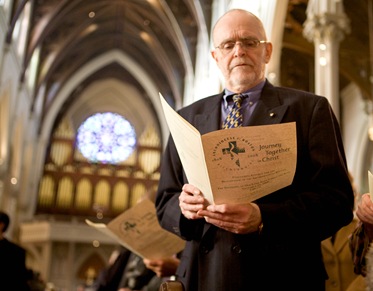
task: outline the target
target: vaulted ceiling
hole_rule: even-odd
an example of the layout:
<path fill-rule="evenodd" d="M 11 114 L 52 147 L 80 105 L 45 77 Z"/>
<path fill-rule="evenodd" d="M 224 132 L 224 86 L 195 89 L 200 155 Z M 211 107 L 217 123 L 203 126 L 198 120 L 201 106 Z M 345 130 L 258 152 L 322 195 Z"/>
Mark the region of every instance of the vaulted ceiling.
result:
<path fill-rule="evenodd" d="M 159 88 L 160 92 L 172 102 L 183 101 L 184 83 L 187 72 L 193 72 L 196 64 L 196 48 L 199 26 L 202 31 L 210 31 L 212 0 L 86 0 L 35 0 L 26 55 L 23 65 L 23 78 L 31 61 L 31 57 L 36 48 L 41 47 L 40 62 L 36 88 L 33 98 L 33 107 L 38 102 L 37 98 L 42 98 L 42 118 L 47 114 L 53 103 L 56 95 L 65 85 L 74 73 L 94 59 L 112 50 L 121 52 L 145 71 Z M 350 20 L 351 31 L 340 44 L 340 82 L 341 88 L 353 80 L 358 85 L 367 99 L 372 97 L 371 81 L 369 81 L 371 61 L 369 51 L 368 6 L 368 0 L 344 0 L 345 12 Z M 314 51 L 313 44 L 307 41 L 302 34 L 303 26 L 306 16 L 307 0 L 289 0 L 288 9 L 284 30 L 281 75 L 283 84 L 297 87 L 313 91 L 312 72 Z M 68 109 L 74 104 L 82 91 L 93 83 L 109 78 L 130 84 L 138 90 L 146 102 L 150 103 L 148 93 L 130 71 L 116 61 L 112 61 L 79 82 L 61 107 L 59 116 L 63 116 Z M 27 0 L 20 3 L 14 14 L 7 38 L 10 43 L 15 21 Z M 301 66 L 302 62 L 308 62 L 309 70 Z M 45 85 L 45 92 L 40 97 L 40 88 Z"/>

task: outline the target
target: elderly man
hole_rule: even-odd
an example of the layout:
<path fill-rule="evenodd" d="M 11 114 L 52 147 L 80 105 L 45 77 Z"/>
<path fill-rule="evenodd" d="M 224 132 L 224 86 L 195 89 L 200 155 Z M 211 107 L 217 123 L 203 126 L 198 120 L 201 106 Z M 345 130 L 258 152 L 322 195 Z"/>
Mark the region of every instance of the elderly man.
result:
<path fill-rule="evenodd" d="M 222 93 L 202 99 L 180 110 L 180 114 L 203 134 L 228 127 L 226 118 L 235 107 L 232 95 L 243 93 L 243 98 L 238 101 L 239 123 L 227 121 L 236 125 L 249 126 L 296 122 L 297 166 L 293 182 L 288 186 L 250 203 L 240 204 L 209 204 L 200 190 L 188 182 L 172 138 L 170 138 L 163 157 L 160 181 L 156 201 L 157 213 L 161 226 L 187 241 L 177 272 L 178 277 L 187 291 L 228 290 L 236 291 L 265 290 L 324 290 L 327 276 L 321 255 L 320 242 L 333 234 L 352 220 L 354 196 L 349 179 L 340 131 L 338 123 L 326 98 L 298 90 L 273 86 L 265 79 L 265 66 L 271 59 L 272 45 L 268 40 L 261 21 L 253 14 L 244 10 L 235 9 L 229 11 L 218 20 L 213 30 L 214 49 L 211 54 L 225 78 L 225 89 Z"/>

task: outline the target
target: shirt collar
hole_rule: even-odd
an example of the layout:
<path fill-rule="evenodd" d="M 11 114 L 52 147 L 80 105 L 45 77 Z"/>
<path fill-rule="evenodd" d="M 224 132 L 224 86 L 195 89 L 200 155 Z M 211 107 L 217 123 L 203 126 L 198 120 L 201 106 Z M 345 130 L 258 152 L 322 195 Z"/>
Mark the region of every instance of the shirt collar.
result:
<path fill-rule="evenodd" d="M 248 96 L 252 99 L 251 101 L 255 102 L 259 99 L 260 95 L 261 92 L 265 84 L 265 80 L 264 80 L 257 85 L 242 93 Z M 227 89 L 225 89 L 223 99 L 224 107 L 227 108 L 228 104 L 227 97 L 233 95 L 237 93 L 233 92 L 232 92 Z"/>

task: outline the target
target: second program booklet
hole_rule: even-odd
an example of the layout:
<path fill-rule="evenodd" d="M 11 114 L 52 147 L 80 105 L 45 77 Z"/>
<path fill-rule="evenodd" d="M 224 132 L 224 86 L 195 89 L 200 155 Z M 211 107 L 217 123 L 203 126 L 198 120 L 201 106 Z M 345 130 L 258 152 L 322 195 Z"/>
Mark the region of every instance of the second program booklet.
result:
<path fill-rule="evenodd" d="M 107 225 L 102 223 L 95 223 L 89 220 L 85 220 L 87 224 L 108 236 L 142 258 L 157 259 L 171 257 L 185 248 L 185 241 L 171 232 L 169 232 L 161 227 L 157 219 L 155 206 L 153 202 L 146 198 L 121 214 L 108 223 Z"/>
<path fill-rule="evenodd" d="M 197 129 L 175 111 L 160 94 L 161 103 L 164 111 L 165 117 L 189 183 L 199 188 L 207 200 L 212 204 L 235 203 L 247 203 L 253 201 L 291 184 L 295 174 L 297 153 L 296 132 L 295 122 L 269 125 L 241 127 L 214 131 L 201 135 Z"/>

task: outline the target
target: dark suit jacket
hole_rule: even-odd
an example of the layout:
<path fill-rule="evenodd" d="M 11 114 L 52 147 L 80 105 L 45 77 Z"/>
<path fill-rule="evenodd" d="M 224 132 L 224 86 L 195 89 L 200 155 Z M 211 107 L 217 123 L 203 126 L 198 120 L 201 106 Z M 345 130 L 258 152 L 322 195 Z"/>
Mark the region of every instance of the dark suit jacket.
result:
<path fill-rule="evenodd" d="M 30 290 L 27 284 L 27 274 L 28 274 L 25 263 L 26 254 L 25 250 L 16 244 L 6 239 L 2 239 L 0 242 L 0 290 L 5 291 L 25 291 Z"/>
<path fill-rule="evenodd" d="M 255 201 L 260 208 L 264 225 L 262 232 L 243 235 L 230 233 L 207 223 L 203 220 L 188 220 L 181 214 L 178 198 L 182 187 L 187 181 L 172 138 L 169 141 L 162 160 L 161 176 L 156 201 L 157 214 L 162 227 L 187 240 L 186 246 L 177 273 L 187 290 L 192 291 L 222 290 L 226 291 L 271 290 L 323 290 L 326 276 L 321 253 L 320 242 L 351 221 L 354 198 L 346 167 L 345 155 L 338 123 L 326 98 L 294 89 L 275 87 L 267 82 L 263 89 L 261 97 L 253 114 L 246 126 L 250 126 L 292 122 L 296 121 L 297 147 L 297 166 L 294 179 L 291 185 Z M 221 101 L 223 95 L 219 94 L 202 99 L 178 112 L 203 134 L 220 129 Z"/>

